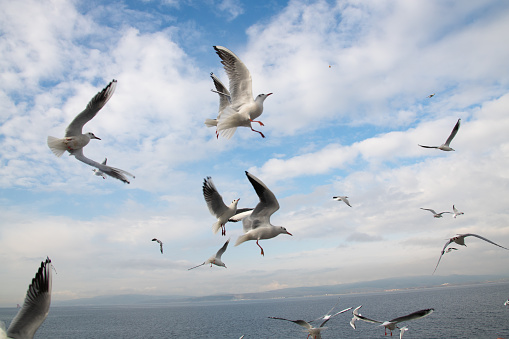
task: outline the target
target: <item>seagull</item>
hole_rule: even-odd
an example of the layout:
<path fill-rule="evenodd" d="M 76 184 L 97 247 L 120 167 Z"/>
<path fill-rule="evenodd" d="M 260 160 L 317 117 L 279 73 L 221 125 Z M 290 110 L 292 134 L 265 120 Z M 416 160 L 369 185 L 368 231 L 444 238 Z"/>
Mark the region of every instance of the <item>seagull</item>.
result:
<path fill-rule="evenodd" d="M 446 248 L 447 248 L 449 244 L 453 243 L 453 242 L 459 245 L 466 246 L 465 243 L 465 237 L 472 236 L 476 237 L 492 244 L 496 246 L 500 247 L 504 249 L 509 250 L 509 249 L 502 246 L 488 239 L 476 234 L 470 233 L 466 233 L 468 234 L 459 234 L 456 236 L 449 239 L 444 246 L 434 271 L 433 271 L 432 275 L 434 274 L 438 266 L 443 255 L 449 251 L 446 252 Z"/>
<path fill-rule="evenodd" d="M 459 118 L 451 133 L 447 139 L 445 143 L 439 146 L 430 146 L 418 145 L 424 148 L 434 148 L 439 149 L 443 151 L 456 151 L 449 146 L 451 142 L 459 130 L 461 118 L 460 120 Z"/>
<path fill-rule="evenodd" d="M 451 212 L 446 211 L 438 213 L 433 210 L 434 209 L 421 208 L 421 209 L 429 211 L 433 214 L 434 218 L 442 218 L 442 215 L 445 213 L 453 213 Z"/>
<path fill-rule="evenodd" d="M 352 207 L 349 202 L 347 198 L 349 197 L 345 196 L 335 196 L 334 198 L 333 196 L 333 200 L 340 201 L 342 201 L 350 207 Z"/>
<path fill-rule="evenodd" d="M 505 306 L 509 306 L 509 299 L 507 299 L 504 303 Z"/>
<path fill-rule="evenodd" d="M 435 310 L 433 308 L 420 310 L 407 315 L 395 318 L 389 321 L 384 321 L 384 322 L 367 318 L 363 316 L 359 313 L 359 309 L 363 306 L 361 305 L 353 310 L 353 317 L 349 324 L 356 330 L 355 321 L 360 320 L 373 323 L 377 323 L 381 326 L 385 327 L 385 336 L 388 328 L 390 331 L 392 337 L 392 331 L 398 328 L 397 324 L 406 321 L 414 320 L 422 318 L 427 316 Z M 400 338 L 402 337 L 404 332 L 408 330 L 406 326 L 400 329 Z"/>
<path fill-rule="evenodd" d="M 11 322 L 7 332 L 7 337 L 17 339 L 30 339 L 34 337 L 35 333 L 44 321 L 48 315 L 51 301 L 52 280 L 51 261 L 48 257 L 40 266 L 28 289 L 23 305 L 19 310 L 17 314 Z"/>
<path fill-rule="evenodd" d="M 161 254 L 163 254 L 163 242 L 160 240 L 156 238 L 153 238 L 152 241 L 157 241 L 155 242 L 159 243 L 160 249 Z"/>
<path fill-rule="evenodd" d="M 435 94 L 435 93 L 428 95 L 427 98 L 431 98 L 436 95 Z"/>
<path fill-rule="evenodd" d="M 455 218 L 460 215 L 463 215 L 464 213 L 457 210 L 457 207 L 456 209 L 454 204 L 453 206 L 453 210 L 454 214 L 453 217 Z"/>
<path fill-rule="evenodd" d="M 209 73 L 214 83 L 216 90 L 210 90 L 218 94 L 219 94 L 219 105 L 218 114 L 216 119 L 206 119 L 204 124 L 208 127 L 216 127 L 216 139 L 219 135 L 217 128 L 218 121 L 224 109 L 231 104 L 231 96 L 229 91 L 223 83 L 219 79 L 214 73 Z M 235 133 L 236 127 L 232 127 L 231 129 L 225 130 L 222 132 L 225 137 L 230 138 Z"/>
<path fill-rule="evenodd" d="M 210 263 L 210 264 L 212 268 L 212 264 L 226 268 L 226 265 L 221 261 L 221 257 L 222 255 L 226 250 L 230 241 L 230 239 L 228 239 L 222 247 L 218 250 L 216 254 L 212 256 L 204 262 L 201 264 L 190 268 L 187 270 L 191 270 L 193 269 Z"/>
<path fill-rule="evenodd" d="M 225 106 L 218 117 L 217 130 L 224 138 L 230 139 L 233 135 L 237 126 L 248 127 L 253 131 L 258 133 L 264 138 L 263 133 L 252 128 L 251 123 L 256 121 L 263 127 L 263 122 L 254 120 L 263 113 L 263 101 L 273 93 L 263 94 L 259 94 L 253 101 L 252 86 L 252 81 L 250 73 L 245 65 L 233 52 L 226 48 L 221 46 L 212 46 L 220 58 L 229 79 L 230 99 L 231 103 Z"/>
<path fill-rule="evenodd" d="M 203 195 L 211 214 L 217 218 L 217 222 L 213 224 L 212 228 L 215 235 L 221 227 L 223 237 L 226 234 L 225 225 L 227 221 L 237 222 L 241 220 L 245 217 L 250 214 L 253 209 L 247 208 L 237 209 L 237 205 L 240 199 L 233 200 L 229 206 L 226 206 L 221 196 L 217 190 L 210 176 L 209 176 L 204 179 L 203 186 Z"/>
<path fill-rule="evenodd" d="M 323 327 L 330 319 L 334 317 L 351 309 L 351 307 L 338 312 L 332 315 L 332 310 L 336 307 L 337 303 L 326 315 L 312 321 L 323 319 L 324 321 L 317 327 L 313 326 L 309 323 L 313 321 L 308 322 L 304 320 L 291 320 L 283 318 L 277 317 L 270 317 L 268 318 L 282 320 L 293 322 L 305 328 L 308 332 L 308 339 L 311 335 L 313 339 L 321 339 L 321 331 L 327 328 Z"/>
<path fill-rule="evenodd" d="M 100 139 L 90 132 L 83 134 L 82 129 L 87 122 L 94 118 L 101 108 L 106 104 L 113 94 L 115 90 L 117 81 L 113 79 L 105 88 L 94 96 L 83 111 L 76 116 L 66 129 L 65 137 L 60 139 L 50 136 L 47 139 L 47 143 L 52 152 L 59 157 L 66 151 L 75 156 L 76 159 L 89 165 L 95 167 L 105 174 L 106 174 L 129 184 L 129 180 L 127 180 L 126 175 L 130 176 L 134 178 L 134 175 L 120 169 L 101 164 L 85 157 L 83 153 L 83 148 L 89 143 L 91 139 Z"/>
<path fill-rule="evenodd" d="M 245 173 L 259 197 L 260 201 L 250 215 L 243 219 L 243 229 L 245 233 L 237 239 L 235 246 L 237 246 L 246 241 L 252 240 L 256 240 L 256 243 L 261 250 L 261 255 L 264 256 L 264 249 L 259 245 L 259 240 L 264 239 L 270 239 L 275 237 L 280 234 L 287 234 L 293 236 L 283 226 L 275 226 L 270 223 L 270 216 L 279 209 L 279 204 L 275 196 L 262 181 L 246 171 Z"/>
<path fill-rule="evenodd" d="M 96 176 L 100 176 L 104 179 L 106 179 L 104 172 L 100 171 L 102 170 L 96 169 L 95 168 L 92 170 Z M 100 164 L 105 165 L 106 165 L 107 159 L 106 157 L 102 163 Z"/>

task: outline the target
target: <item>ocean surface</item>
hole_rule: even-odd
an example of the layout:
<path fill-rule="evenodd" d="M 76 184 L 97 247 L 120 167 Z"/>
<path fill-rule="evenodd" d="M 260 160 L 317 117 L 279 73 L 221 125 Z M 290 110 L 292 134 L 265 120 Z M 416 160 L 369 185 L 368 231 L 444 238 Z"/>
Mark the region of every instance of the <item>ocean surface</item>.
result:
<path fill-rule="evenodd" d="M 262 300 L 248 300 L 221 302 L 196 302 L 185 304 L 162 304 L 118 306 L 51 306 L 49 315 L 36 334 L 35 338 L 67 338 L 71 339 L 116 338 L 225 338 L 238 339 L 242 334 L 246 338 L 307 338 L 307 332 L 300 326 L 291 322 L 267 318 L 271 316 L 280 317 L 294 320 L 301 319 L 308 321 L 318 318 L 331 309 L 340 297 L 336 310 L 363 305 L 360 314 L 378 320 L 389 320 L 421 309 L 434 308 L 434 312 L 427 317 L 403 323 L 410 329 L 404 335 L 404 339 L 413 338 L 502 338 L 509 339 L 509 307 L 502 304 L 509 298 L 509 282 L 460 286 L 439 287 L 417 290 L 356 294 Z M 355 331 L 349 324 L 352 314 L 350 310 L 330 320 L 322 332 L 322 338 L 389 338 L 384 336 L 384 328 L 375 324 L 358 321 Z M 17 312 L 17 308 L 0 308 L 0 320 L 8 325 Z M 399 331 L 395 330 L 392 337 L 399 338 Z"/>

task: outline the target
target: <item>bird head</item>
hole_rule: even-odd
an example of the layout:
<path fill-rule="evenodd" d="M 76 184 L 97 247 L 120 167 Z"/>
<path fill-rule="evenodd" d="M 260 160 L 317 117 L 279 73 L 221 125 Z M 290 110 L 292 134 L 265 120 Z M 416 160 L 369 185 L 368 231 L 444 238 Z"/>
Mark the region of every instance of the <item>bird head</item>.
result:
<path fill-rule="evenodd" d="M 289 234 L 287 235 L 293 236 L 292 234 L 287 231 L 285 227 L 280 227 L 280 233 Z"/>
<path fill-rule="evenodd" d="M 100 138 L 96 137 L 93 133 L 89 132 L 85 134 L 91 139 L 96 139 L 101 140 Z"/>
<path fill-rule="evenodd" d="M 255 101 L 259 101 L 263 102 L 267 97 L 273 94 L 274 93 L 269 93 L 267 94 L 260 94 L 256 97 Z"/>

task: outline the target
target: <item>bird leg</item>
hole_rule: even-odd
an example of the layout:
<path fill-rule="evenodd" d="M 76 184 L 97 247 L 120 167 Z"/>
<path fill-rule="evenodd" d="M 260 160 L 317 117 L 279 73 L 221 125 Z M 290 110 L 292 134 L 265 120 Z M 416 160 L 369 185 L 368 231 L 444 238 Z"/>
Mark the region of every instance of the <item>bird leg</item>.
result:
<path fill-rule="evenodd" d="M 260 245 L 257 239 L 256 243 L 261 250 L 261 255 L 264 256 L 264 251 L 262 247 Z"/>
<path fill-rule="evenodd" d="M 264 134 L 262 132 L 255 130 L 251 127 L 251 130 L 258 133 L 263 137 L 261 138 L 265 138 Z"/>
<path fill-rule="evenodd" d="M 217 130 L 216 128 L 216 139 L 218 139 L 219 135 L 218 131 Z"/>
<path fill-rule="evenodd" d="M 226 234 L 225 224 L 222 224 L 221 226 L 222 232 L 222 236 L 225 236 Z"/>
<path fill-rule="evenodd" d="M 251 122 L 256 122 L 260 124 L 261 126 L 265 126 L 264 125 L 261 121 L 257 121 L 253 120 L 250 119 Z"/>

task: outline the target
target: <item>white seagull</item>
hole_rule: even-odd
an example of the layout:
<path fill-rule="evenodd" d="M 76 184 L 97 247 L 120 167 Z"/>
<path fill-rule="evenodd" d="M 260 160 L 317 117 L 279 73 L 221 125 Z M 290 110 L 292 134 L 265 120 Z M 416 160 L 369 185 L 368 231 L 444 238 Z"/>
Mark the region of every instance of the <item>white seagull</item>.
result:
<path fill-rule="evenodd" d="M 349 202 L 347 198 L 349 197 L 345 196 L 335 196 L 334 198 L 333 196 L 333 200 L 340 201 L 342 201 L 350 207 L 352 207 Z"/>
<path fill-rule="evenodd" d="M 210 263 L 211 268 L 213 264 L 217 266 L 225 267 L 226 269 L 226 265 L 222 262 L 221 257 L 226 250 L 228 246 L 230 239 L 228 239 L 222 247 L 218 250 L 216 254 L 212 256 L 204 262 L 201 264 L 190 268 L 187 270 L 191 270 L 193 269 Z"/>
<path fill-rule="evenodd" d="M 464 213 L 459 211 L 455 206 L 454 204 L 453 207 L 453 213 L 454 213 L 453 217 L 455 218 L 460 215 L 463 215 Z"/>
<path fill-rule="evenodd" d="M 220 58 L 229 79 L 230 98 L 231 103 L 222 109 L 218 117 L 217 130 L 222 136 L 228 139 L 234 134 L 236 127 L 249 127 L 253 131 L 258 133 L 263 137 L 265 137 L 262 132 L 253 129 L 250 123 L 257 122 L 263 127 L 263 122 L 254 120 L 263 113 L 263 101 L 273 93 L 263 94 L 259 94 L 253 101 L 252 86 L 252 81 L 250 73 L 245 65 L 233 52 L 226 48 L 221 46 L 212 46 Z"/>
<path fill-rule="evenodd" d="M 509 299 L 507 299 L 504 303 L 505 306 L 509 306 Z"/>
<path fill-rule="evenodd" d="M 392 337 L 392 331 L 396 329 L 400 329 L 400 334 L 400 338 L 402 338 L 404 332 L 408 330 L 407 326 L 400 328 L 397 325 L 402 322 L 419 319 L 427 316 L 435 310 L 433 308 L 420 310 L 407 315 L 395 318 L 389 321 L 384 321 L 384 322 L 367 318 L 363 316 L 359 313 L 359 309 L 363 306 L 361 305 L 353 310 L 353 317 L 349 324 L 356 330 L 355 321 L 360 320 L 367 322 L 381 324 L 379 325 L 385 327 L 385 335 L 388 328 L 390 331 Z"/>
<path fill-rule="evenodd" d="M 439 149 L 443 151 L 456 151 L 449 146 L 451 142 L 459 130 L 461 118 L 460 120 L 459 118 L 451 133 L 445 143 L 439 146 L 428 146 L 420 145 L 419 143 L 419 146 L 426 148 L 434 148 Z"/>
<path fill-rule="evenodd" d="M 438 213 L 436 212 L 432 209 L 425 208 L 421 208 L 421 209 L 429 211 L 433 214 L 434 218 L 442 218 L 444 213 L 453 213 L 451 212 L 446 211 Z"/>
<path fill-rule="evenodd" d="M 427 98 L 431 98 L 436 95 L 435 94 L 435 93 L 428 95 Z"/>
<path fill-rule="evenodd" d="M 488 239 L 476 234 L 468 233 L 466 234 L 459 234 L 456 236 L 449 239 L 444 246 L 442 250 L 436 266 L 432 274 L 432 276 L 435 272 L 438 266 L 443 255 L 449 251 L 446 252 L 446 248 L 447 248 L 449 244 L 453 243 L 453 242 L 459 245 L 466 246 L 465 241 L 465 237 L 472 236 L 476 237 L 492 244 L 496 246 L 500 247 L 504 249 L 509 250 L 509 249 L 502 246 Z"/>
<path fill-rule="evenodd" d="M 159 243 L 160 249 L 161 254 L 163 254 L 163 242 L 160 240 L 156 238 L 153 238 L 152 241 L 157 241 L 155 242 Z"/>
<path fill-rule="evenodd" d="M 40 266 L 28 289 L 23 305 L 19 310 L 17 314 L 11 322 L 7 332 L 7 337 L 15 339 L 30 339 L 34 337 L 35 333 L 48 316 L 51 301 L 52 279 L 51 261 L 48 257 Z"/>
<path fill-rule="evenodd" d="M 254 188 L 260 200 L 255 208 L 250 215 L 243 219 L 243 229 L 245 233 L 237 239 L 235 246 L 237 246 L 246 241 L 252 240 L 256 240 L 256 243 L 261 250 L 261 255 L 264 256 L 264 249 L 259 245 L 259 240 L 264 239 L 270 239 L 282 234 L 293 235 L 281 226 L 275 226 L 270 223 L 270 216 L 279 209 L 279 204 L 275 196 L 262 181 L 246 171 L 246 175 Z"/>
<path fill-rule="evenodd" d="M 117 81 L 113 79 L 102 91 L 97 93 L 91 100 L 83 111 L 76 116 L 66 129 L 65 137 L 60 139 L 50 136 L 47 139 L 47 143 L 52 152 L 59 157 L 66 151 L 75 156 L 76 159 L 89 165 L 95 167 L 105 174 L 106 174 L 129 184 L 129 182 L 125 176 L 126 175 L 133 177 L 135 176 L 123 170 L 105 165 L 92 160 L 84 156 L 83 152 L 83 148 L 89 143 L 91 139 L 100 139 L 90 132 L 83 134 L 82 129 L 87 122 L 94 118 L 101 108 L 106 104 L 113 94 L 115 90 Z"/>
<path fill-rule="evenodd" d="M 204 179 L 203 186 L 203 194 L 209 210 L 211 214 L 215 216 L 218 220 L 211 226 L 215 235 L 221 227 L 223 237 L 226 234 L 225 225 L 228 221 L 236 222 L 241 220 L 251 213 L 252 209 L 248 208 L 237 209 L 237 205 L 240 199 L 236 199 L 228 206 L 226 206 L 221 196 L 217 190 L 210 176 Z"/>
<path fill-rule="evenodd" d="M 99 176 L 103 178 L 104 179 L 106 179 L 105 173 L 98 169 L 93 168 L 95 169 L 92 170 L 96 176 Z M 102 163 L 100 164 L 105 165 L 106 165 L 107 161 L 107 159 L 106 157 Z"/>
<path fill-rule="evenodd" d="M 216 119 L 206 119 L 204 124 L 208 127 L 216 127 L 216 138 L 220 137 L 217 129 L 218 120 L 225 108 L 231 104 L 231 96 L 229 91 L 223 83 L 219 79 L 214 73 L 209 73 L 214 83 L 216 90 L 211 90 L 219 95 L 219 105 L 218 114 Z M 222 132 L 225 137 L 229 139 L 234 133 L 237 127 L 232 127 L 231 129 L 225 130 Z"/>

